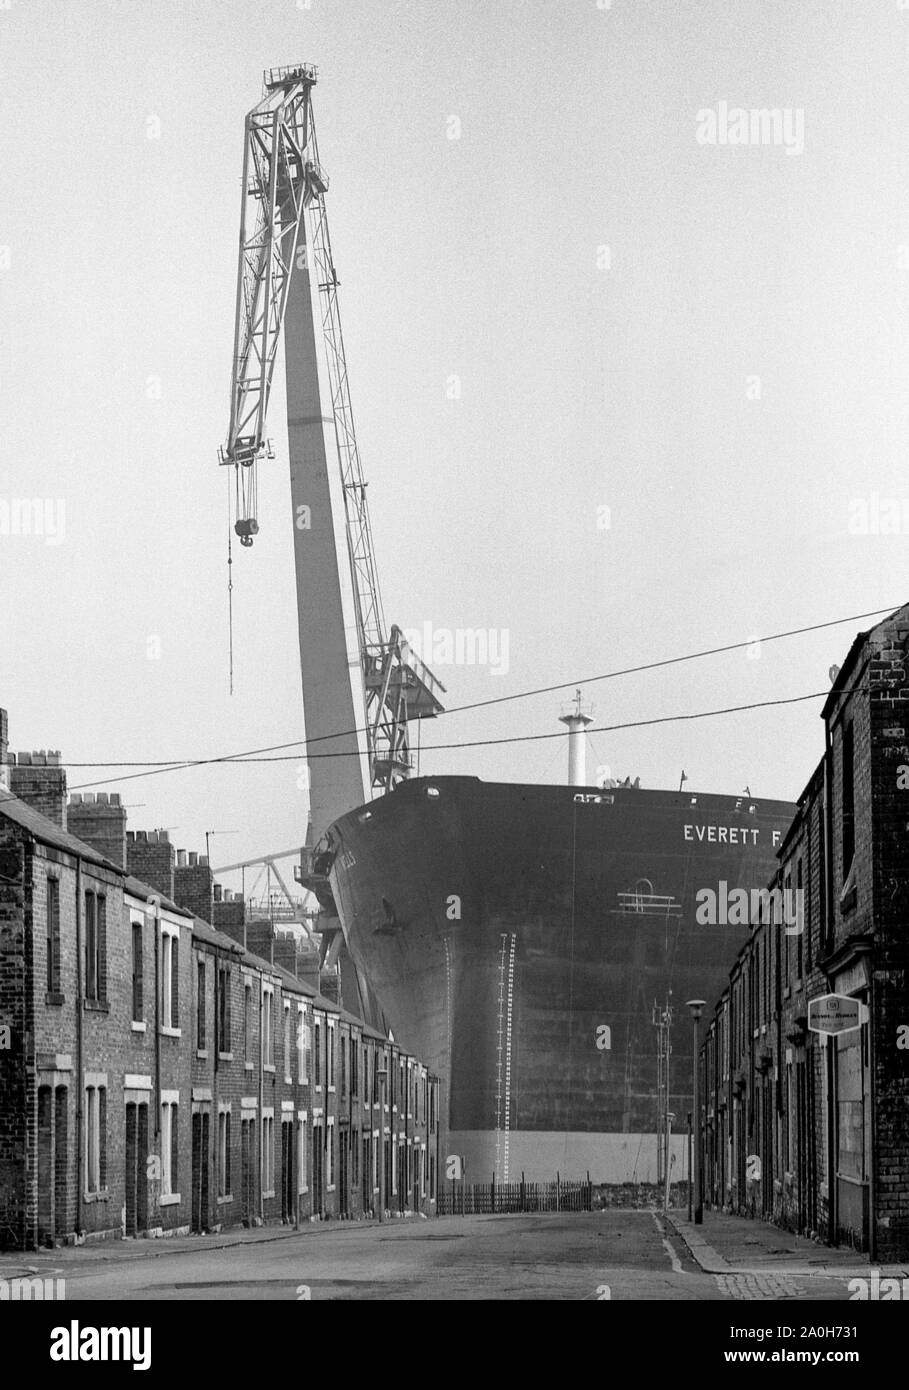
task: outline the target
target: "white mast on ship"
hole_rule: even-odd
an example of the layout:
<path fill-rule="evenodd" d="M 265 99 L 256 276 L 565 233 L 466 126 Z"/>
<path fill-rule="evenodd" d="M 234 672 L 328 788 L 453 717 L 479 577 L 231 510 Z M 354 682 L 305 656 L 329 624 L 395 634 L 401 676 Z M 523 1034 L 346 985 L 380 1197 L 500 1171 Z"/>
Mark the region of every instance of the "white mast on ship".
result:
<path fill-rule="evenodd" d="M 569 758 L 568 783 L 572 786 L 581 787 L 586 786 L 586 749 L 585 732 L 586 726 L 592 722 L 592 707 L 589 702 L 582 702 L 581 690 L 577 688 L 574 703 L 560 717 L 560 721 L 568 727 L 569 734 L 568 738 Z"/>

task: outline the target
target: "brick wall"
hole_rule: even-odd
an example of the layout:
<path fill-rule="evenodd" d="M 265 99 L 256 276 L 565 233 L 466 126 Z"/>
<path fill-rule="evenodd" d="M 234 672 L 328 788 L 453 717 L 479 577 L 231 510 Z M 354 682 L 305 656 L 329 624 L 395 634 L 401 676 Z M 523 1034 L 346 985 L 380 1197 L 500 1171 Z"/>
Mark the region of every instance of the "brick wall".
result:
<path fill-rule="evenodd" d="M 25 923 L 25 853 L 24 836 L 17 828 L 0 820 L 0 1021 L 10 1030 L 8 1050 L 0 1051 L 0 1241 L 5 1245 L 21 1243 L 24 1235 L 26 1212 L 25 1170 L 23 1162 L 27 1141 L 26 1117 L 28 1110 L 24 1056 L 26 1027 Z"/>
<path fill-rule="evenodd" d="M 787 943 L 778 925 L 756 927 L 734 970 L 730 985 L 734 1042 L 726 1084 L 739 1099 L 742 1124 L 737 1143 L 738 1165 L 730 1186 L 731 1205 L 750 1214 L 768 1213 L 784 1226 L 816 1233 L 829 1242 L 859 1243 L 882 1263 L 909 1258 L 909 904 L 909 610 L 906 606 L 856 641 L 823 709 L 829 751 L 803 793 L 799 814 L 782 849 L 778 883 L 795 882 L 802 865 L 805 906 L 801 975 L 794 937 Z M 805 1029 L 808 1001 L 833 991 L 857 997 L 867 1014 L 862 1030 L 827 1041 Z M 844 863 L 844 768 L 849 728 L 854 746 L 854 854 Z M 745 1183 L 742 1176 L 745 1153 L 764 1158 L 761 1181 Z M 851 1075 L 852 1094 L 834 1101 L 832 1074 Z M 865 1173 L 856 1180 L 856 1137 L 862 1125 Z M 765 1008 L 763 985 L 768 961 L 771 969 L 771 1008 Z M 760 1008 L 752 1014 L 753 983 L 760 981 Z M 796 1127 L 799 1100 L 806 1112 L 804 1131 Z M 844 1142 L 838 1169 L 833 1157 L 838 1134 Z M 711 1063 L 706 1048 L 701 1064 L 706 1073 Z"/>

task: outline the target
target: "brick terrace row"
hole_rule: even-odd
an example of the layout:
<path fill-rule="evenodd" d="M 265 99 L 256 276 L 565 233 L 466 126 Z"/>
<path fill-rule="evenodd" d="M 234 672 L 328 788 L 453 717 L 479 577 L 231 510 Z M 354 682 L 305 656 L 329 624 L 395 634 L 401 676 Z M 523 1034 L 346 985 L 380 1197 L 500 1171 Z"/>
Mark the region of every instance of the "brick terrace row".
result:
<path fill-rule="evenodd" d="M 125 835 L 125 814 L 115 799 L 65 801 L 65 773 L 56 754 L 6 756 L 6 713 L 0 710 L 0 765 L 8 763 L 10 792 L 0 791 L 0 1247 L 22 1249 L 92 1237 L 212 1231 L 224 1226 L 375 1214 L 380 1206 L 401 1213 L 434 1213 L 438 1169 L 438 1083 L 421 1063 L 320 992 L 317 971 L 302 979 L 274 960 L 282 948 L 269 927 L 256 940 L 266 958 L 243 946 L 248 927 L 236 902 L 222 905 L 226 930 L 215 930 L 193 907 L 215 907 L 206 861 L 175 868 L 174 851 L 163 832 Z"/>

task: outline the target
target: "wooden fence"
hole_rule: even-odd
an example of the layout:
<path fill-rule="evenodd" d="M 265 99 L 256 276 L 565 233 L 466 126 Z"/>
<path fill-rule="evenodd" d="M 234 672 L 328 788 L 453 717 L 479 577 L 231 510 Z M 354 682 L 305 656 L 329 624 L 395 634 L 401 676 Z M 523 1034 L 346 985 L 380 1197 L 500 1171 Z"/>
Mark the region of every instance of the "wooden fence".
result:
<path fill-rule="evenodd" d="M 439 1189 L 437 1215 L 463 1215 L 573 1211 L 592 1211 L 592 1185 L 589 1179 L 582 1181 L 562 1181 L 559 1176 L 551 1182 L 526 1182 L 522 1174 L 521 1182 L 478 1184 L 452 1180 Z"/>

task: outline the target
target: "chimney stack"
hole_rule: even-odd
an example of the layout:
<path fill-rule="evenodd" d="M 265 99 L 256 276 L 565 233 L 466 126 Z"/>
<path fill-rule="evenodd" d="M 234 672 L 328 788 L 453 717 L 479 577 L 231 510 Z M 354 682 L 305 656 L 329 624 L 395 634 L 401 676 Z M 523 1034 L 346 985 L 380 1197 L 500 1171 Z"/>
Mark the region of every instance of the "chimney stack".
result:
<path fill-rule="evenodd" d="M 180 849 L 177 856 L 177 864 L 174 877 L 174 902 L 211 925 L 213 913 L 213 879 L 207 856 L 192 852 L 188 854 Z"/>
<path fill-rule="evenodd" d="M 121 868 L 127 868 L 126 841 L 126 812 L 120 801 L 119 793 L 73 793 L 70 797 L 67 809 L 67 830 L 88 844 Z"/>
<path fill-rule="evenodd" d="M 60 751 L 41 750 L 31 753 L 24 752 L 9 754 L 9 788 L 15 795 L 63 829 L 67 829 L 66 814 L 66 770 L 61 765 Z"/>
<path fill-rule="evenodd" d="M 127 867 L 130 874 L 141 880 L 172 901 L 174 897 L 174 849 L 169 840 L 168 831 L 162 830 L 126 832 Z"/>

